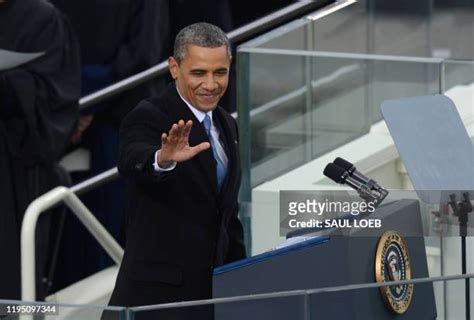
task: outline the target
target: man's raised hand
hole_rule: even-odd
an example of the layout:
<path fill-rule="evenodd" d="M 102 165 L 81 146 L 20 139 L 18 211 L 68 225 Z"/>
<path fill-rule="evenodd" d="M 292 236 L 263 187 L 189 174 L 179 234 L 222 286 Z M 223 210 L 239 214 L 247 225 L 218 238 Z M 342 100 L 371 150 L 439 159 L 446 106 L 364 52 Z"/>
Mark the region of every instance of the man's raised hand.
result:
<path fill-rule="evenodd" d="M 193 123 L 190 119 L 186 123 L 181 119 L 177 124 L 173 124 L 168 134 L 164 133 L 161 136 L 161 148 L 157 159 L 159 167 L 165 167 L 174 162 L 182 162 L 190 159 L 199 153 L 209 148 L 210 146 L 209 142 L 204 142 L 192 147 L 189 144 L 189 136 Z"/>

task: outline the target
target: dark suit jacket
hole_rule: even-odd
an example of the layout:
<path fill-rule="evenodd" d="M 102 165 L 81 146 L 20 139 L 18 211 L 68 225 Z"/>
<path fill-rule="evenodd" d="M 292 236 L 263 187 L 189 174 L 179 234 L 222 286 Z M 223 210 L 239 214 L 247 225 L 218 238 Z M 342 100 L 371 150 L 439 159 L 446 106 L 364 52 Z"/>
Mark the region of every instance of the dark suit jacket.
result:
<path fill-rule="evenodd" d="M 121 142 L 118 168 L 121 174 L 127 178 L 129 190 L 129 201 L 127 216 L 127 238 L 125 252 L 118 278 L 110 304 L 129 306 L 154 304 L 167 302 L 211 298 L 212 268 L 245 257 L 242 226 L 238 218 L 238 204 L 237 199 L 240 182 L 240 170 L 237 139 L 238 135 L 236 121 L 219 106 L 213 111 L 213 118 L 220 126 L 221 135 L 225 143 L 229 160 L 227 175 L 221 190 L 217 189 L 216 165 L 211 148 L 182 163 L 178 163 L 174 170 L 158 174 L 153 170 L 154 154 L 160 147 L 162 132 L 168 132 L 172 125 L 180 120 L 193 120 L 193 125 L 188 142 L 193 146 L 209 140 L 205 130 L 178 94 L 174 84 L 169 86 L 161 97 L 143 101 L 124 119 L 120 132 Z"/>

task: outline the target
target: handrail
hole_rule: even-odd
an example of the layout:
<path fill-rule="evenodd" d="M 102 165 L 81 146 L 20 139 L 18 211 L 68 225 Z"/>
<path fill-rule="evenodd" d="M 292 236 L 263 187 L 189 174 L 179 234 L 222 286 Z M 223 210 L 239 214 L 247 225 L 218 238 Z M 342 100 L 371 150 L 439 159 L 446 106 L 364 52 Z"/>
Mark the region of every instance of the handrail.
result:
<path fill-rule="evenodd" d="M 366 289 L 374 289 L 393 286 L 415 284 L 431 283 L 443 281 L 451 281 L 467 279 L 474 279 L 474 272 L 467 274 L 462 274 L 443 276 L 419 278 L 404 280 L 380 282 L 362 283 L 344 285 L 328 287 L 301 289 L 254 294 L 224 297 L 208 299 L 187 301 L 175 302 L 142 306 L 131 307 L 111 306 L 107 306 L 107 310 L 122 310 L 127 309 L 133 312 L 147 311 L 171 308 L 196 306 L 210 304 L 230 303 L 244 301 L 252 301 L 275 298 L 281 298 L 298 296 L 339 292 Z M 52 302 L 45 302 L 30 300 L 16 300 L 0 299 L 0 305 L 7 304 L 22 305 L 27 304 L 42 305 L 49 306 Z M 70 307 L 77 307 L 82 305 L 67 303 L 54 303 L 54 305 Z M 87 304 L 87 308 L 103 308 L 105 305 L 91 304 Z"/>
<path fill-rule="evenodd" d="M 334 2 L 334 0 L 318 0 L 316 1 L 303 1 L 297 2 L 266 16 L 232 31 L 227 34 L 230 41 L 233 44 L 244 41 L 288 22 L 298 17 L 309 13 L 323 5 Z M 84 97 L 80 99 L 79 104 L 81 112 L 82 111 L 103 100 L 128 90 L 157 77 L 165 73 L 168 69 L 168 64 L 166 60 L 148 69 Z"/>
<path fill-rule="evenodd" d="M 114 167 L 93 177 L 86 180 L 78 184 L 71 187 L 71 191 L 78 195 L 80 195 L 88 191 L 112 181 L 119 177 L 119 173 L 117 167 Z"/>
<path fill-rule="evenodd" d="M 330 293 L 342 291 L 346 291 L 366 289 L 375 289 L 385 287 L 403 285 L 429 283 L 435 282 L 468 279 L 474 278 L 474 273 L 466 274 L 432 277 L 418 278 L 406 280 L 366 283 L 344 285 L 338 286 L 318 288 L 301 289 L 255 294 L 244 295 L 200 300 L 176 302 L 143 306 L 132 307 L 128 309 L 135 312 L 187 307 L 198 306 L 211 304 L 228 303 L 246 301 L 252 301 L 275 298 L 281 298 L 308 295 Z"/>
<path fill-rule="evenodd" d="M 22 300 L 29 301 L 34 301 L 36 296 L 35 268 L 35 234 L 37 222 L 41 214 L 62 201 L 73 211 L 82 223 L 101 245 L 116 264 L 120 264 L 124 251 L 120 246 L 83 203 L 78 198 L 71 189 L 61 186 L 53 189 L 36 199 L 28 206 L 23 219 L 21 231 L 21 278 Z"/>

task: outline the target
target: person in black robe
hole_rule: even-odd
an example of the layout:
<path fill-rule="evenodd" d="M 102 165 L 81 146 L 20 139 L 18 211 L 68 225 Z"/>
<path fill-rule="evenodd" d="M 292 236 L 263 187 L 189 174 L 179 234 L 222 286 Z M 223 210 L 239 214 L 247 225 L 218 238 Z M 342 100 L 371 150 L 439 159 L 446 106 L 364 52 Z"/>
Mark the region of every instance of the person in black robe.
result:
<path fill-rule="evenodd" d="M 70 26 L 64 18 L 50 3 L 43 0 L 0 0 L 0 49 L 17 52 L 31 53 L 44 52 L 44 54 L 31 62 L 0 72 L 0 255 L 0 299 L 21 299 L 20 274 L 20 231 L 25 210 L 31 201 L 58 185 L 61 179 L 61 175 L 57 165 L 58 158 L 63 154 L 76 124 L 78 112 L 77 102 L 80 94 L 79 50 L 77 41 Z M 39 222 L 36 234 L 37 274 L 37 297 L 41 299 L 42 295 L 40 284 L 47 257 L 49 225 L 48 215 L 43 215 Z"/>
<path fill-rule="evenodd" d="M 54 5 L 69 18 L 80 43 L 83 85 L 82 94 L 86 95 L 149 68 L 165 59 L 167 41 L 169 26 L 169 12 L 167 0 L 84 0 L 80 1 L 60 0 L 50 0 Z M 100 122 L 119 126 L 122 119 L 139 101 L 150 95 L 149 86 L 140 86 L 105 102 L 93 107 L 87 113 L 93 112 Z"/>

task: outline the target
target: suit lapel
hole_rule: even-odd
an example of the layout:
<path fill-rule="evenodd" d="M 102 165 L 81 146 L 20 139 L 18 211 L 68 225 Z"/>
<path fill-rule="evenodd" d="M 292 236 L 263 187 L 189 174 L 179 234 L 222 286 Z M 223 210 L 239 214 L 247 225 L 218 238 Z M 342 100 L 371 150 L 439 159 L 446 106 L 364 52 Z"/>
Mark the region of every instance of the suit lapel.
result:
<path fill-rule="evenodd" d="M 185 121 L 192 120 L 193 124 L 189 137 L 189 145 L 194 146 L 204 142 L 210 142 L 203 126 L 195 116 L 179 95 L 174 84 L 167 89 L 169 89 L 170 97 L 172 98 L 173 112 L 175 116 L 174 122 L 177 123 L 180 119 Z M 199 167 L 199 171 L 203 173 L 204 178 L 208 183 L 212 191 L 216 196 L 218 195 L 216 169 L 216 164 L 211 147 L 195 156 L 194 158 L 188 161 L 196 161 Z"/>

